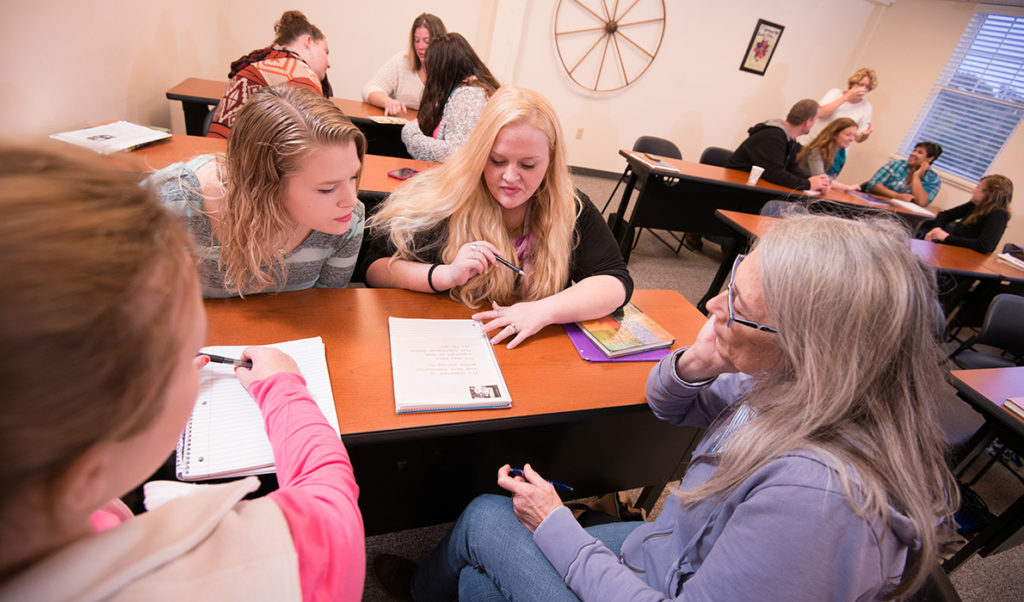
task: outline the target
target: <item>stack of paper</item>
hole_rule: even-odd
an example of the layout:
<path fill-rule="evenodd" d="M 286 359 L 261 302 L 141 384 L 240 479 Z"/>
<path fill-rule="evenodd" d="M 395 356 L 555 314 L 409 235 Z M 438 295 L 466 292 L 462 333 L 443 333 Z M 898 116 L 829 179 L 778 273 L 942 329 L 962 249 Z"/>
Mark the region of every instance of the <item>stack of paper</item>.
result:
<path fill-rule="evenodd" d="M 80 146 L 104 154 L 125 150 L 129 150 L 154 141 L 170 137 L 170 133 L 153 129 L 125 121 L 119 121 L 112 123 L 78 130 L 52 134 L 50 138 L 59 140 Z"/>

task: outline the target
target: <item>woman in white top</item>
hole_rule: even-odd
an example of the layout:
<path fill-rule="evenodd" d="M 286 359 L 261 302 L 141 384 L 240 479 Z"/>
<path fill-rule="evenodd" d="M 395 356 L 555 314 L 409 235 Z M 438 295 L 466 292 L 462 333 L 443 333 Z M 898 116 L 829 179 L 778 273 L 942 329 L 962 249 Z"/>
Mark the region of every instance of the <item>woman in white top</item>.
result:
<path fill-rule="evenodd" d="M 853 119 L 858 125 L 856 142 L 860 143 L 865 141 L 873 130 L 872 124 L 873 112 L 871 103 L 865 98 L 866 94 L 877 87 L 878 79 L 874 70 L 866 67 L 857 70 L 848 80 L 848 87 L 845 92 L 838 89 L 829 90 L 819 103 L 820 107 L 818 115 L 818 127 L 823 128 L 836 119 L 846 117 Z"/>
<path fill-rule="evenodd" d="M 426 73 L 424 60 L 426 51 L 432 40 L 446 33 L 445 25 L 437 16 L 427 13 L 423 13 L 415 19 L 410 32 L 410 44 L 407 50 L 399 52 L 383 65 L 363 88 L 362 97 L 365 102 L 384 109 L 386 115 L 402 115 L 409 109 L 418 109 L 426 80 Z"/>

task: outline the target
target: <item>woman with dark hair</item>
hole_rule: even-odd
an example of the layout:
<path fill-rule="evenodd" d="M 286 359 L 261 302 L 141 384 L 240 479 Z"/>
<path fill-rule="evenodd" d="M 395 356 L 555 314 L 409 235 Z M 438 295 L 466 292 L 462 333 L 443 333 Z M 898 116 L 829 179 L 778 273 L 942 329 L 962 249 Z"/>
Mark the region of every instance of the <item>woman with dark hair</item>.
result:
<path fill-rule="evenodd" d="M 309 22 L 303 13 L 293 10 L 284 12 L 274 27 L 275 39 L 269 47 L 255 50 L 233 62 L 229 74 L 230 81 L 214 112 L 207 136 L 226 138 L 242 107 L 250 96 L 263 87 L 285 84 L 305 88 L 329 99 L 332 92 L 326 73 L 329 67 L 327 39 L 320 29 Z"/>
<path fill-rule="evenodd" d="M 407 109 L 418 109 L 426 80 L 425 53 L 431 42 L 446 33 L 446 29 L 440 18 L 428 13 L 422 13 L 415 19 L 410 32 L 409 48 L 394 55 L 388 62 L 383 65 L 363 88 L 362 97 L 365 102 L 384 109 L 386 115 L 400 115 L 406 113 Z"/>
<path fill-rule="evenodd" d="M 402 139 L 412 157 L 420 160 L 443 161 L 465 142 L 480 116 L 488 99 L 499 88 L 499 83 L 463 36 L 457 33 L 448 33 L 432 41 L 425 55 L 427 80 L 421 101 L 418 119 L 407 123 L 402 129 Z"/>
<path fill-rule="evenodd" d="M 968 202 L 956 207 L 940 212 L 935 219 L 932 227 L 924 236 L 925 240 L 969 248 L 984 254 L 993 252 L 1002 237 L 1010 217 L 1009 206 L 1012 200 L 1013 182 L 1006 176 L 996 174 L 984 177 L 975 188 Z"/>

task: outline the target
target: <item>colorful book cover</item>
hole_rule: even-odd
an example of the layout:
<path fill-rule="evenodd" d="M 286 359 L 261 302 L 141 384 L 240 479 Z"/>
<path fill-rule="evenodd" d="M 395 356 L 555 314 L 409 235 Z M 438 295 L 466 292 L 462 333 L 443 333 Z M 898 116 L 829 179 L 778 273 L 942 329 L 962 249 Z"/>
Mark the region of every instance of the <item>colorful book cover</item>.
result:
<path fill-rule="evenodd" d="M 674 337 L 634 305 L 629 303 L 609 316 L 577 323 L 581 330 L 609 357 L 613 357 L 671 346 L 674 341 Z"/>

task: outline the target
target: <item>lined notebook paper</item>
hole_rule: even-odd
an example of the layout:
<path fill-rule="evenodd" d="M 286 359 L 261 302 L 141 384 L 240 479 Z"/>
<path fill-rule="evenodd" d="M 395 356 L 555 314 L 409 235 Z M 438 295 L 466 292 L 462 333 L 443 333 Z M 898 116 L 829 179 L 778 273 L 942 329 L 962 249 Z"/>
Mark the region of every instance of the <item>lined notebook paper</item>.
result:
<path fill-rule="evenodd" d="M 408 319 L 389 317 L 389 330 L 396 409 L 396 413 L 510 407 L 511 398 L 489 339 L 481 330 L 481 323 L 473 320 L 437 319 Z"/>
<path fill-rule="evenodd" d="M 178 443 L 176 461 L 176 472 L 179 479 L 188 481 L 274 473 L 274 457 L 265 429 L 262 415 L 255 401 L 234 375 L 233 366 L 211 363 L 201 370 L 198 397 L 192 414 Z M 326 361 L 323 339 L 316 337 L 268 345 L 289 354 L 297 363 L 313 398 L 336 433 L 340 433 Z M 246 346 L 213 346 L 202 348 L 206 352 L 238 358 Z"/>

